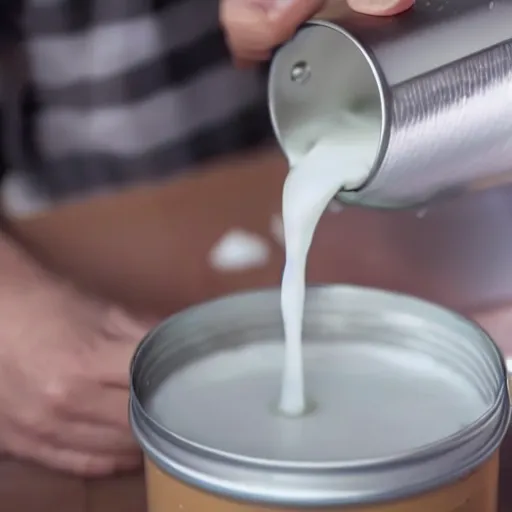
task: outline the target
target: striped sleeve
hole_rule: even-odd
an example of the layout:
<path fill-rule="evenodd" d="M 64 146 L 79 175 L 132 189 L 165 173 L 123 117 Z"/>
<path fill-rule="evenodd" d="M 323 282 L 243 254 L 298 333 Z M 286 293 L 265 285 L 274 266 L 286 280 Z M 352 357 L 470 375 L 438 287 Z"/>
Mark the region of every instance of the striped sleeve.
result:
<path fill-rule="evenodd" d="M 210 0 L 26 0 L 23 21 L 26 54 L 29 73 L 24 93 L 31 93 L 33 107 L 29 115 L 28 140 L 33 141 L 30 164 L 34 169 L 32 174 L 46 187 L 47 194 L 58 200 L 155 179 L 165 179 L 180 173 L 201 160 L 256 145 L 269 138 L 271 130 L 267 113 L 264 77 L 260 71 L 237 71 L 232 66 L 218 19 L 218 1 Z"/>

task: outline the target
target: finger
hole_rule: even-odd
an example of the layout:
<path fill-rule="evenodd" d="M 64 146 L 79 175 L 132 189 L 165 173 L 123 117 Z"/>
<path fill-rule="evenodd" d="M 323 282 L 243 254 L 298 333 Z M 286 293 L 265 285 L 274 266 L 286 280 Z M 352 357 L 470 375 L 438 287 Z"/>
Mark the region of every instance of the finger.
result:
<path fill-rule="evenodd" d="M 276 44 L 280 44 L 293 35 L 299 26 L 311 18 L 323 8 L 327 0 L 282 0 L 276 2 L 274 7 L 269 12 L 269 18 L 274 24 L 274 29 L 279 38 Z"/>
<path fill-rule="evenodd" d="M 349 6 L 354 10 L 361 13 L 372 15 L 383 16 L 394 15 L 404 11 L 410 8 L 414 5 L 414 0 L 347 0 Z"/>
<path fill-rule="evenodd" d="M 106 386 L 100 389 L 98 386 L 98 391 L 93 400 L 85 401 L 69 412 L 66 418 L 69 420 L 86 422 L 124 430 L 126 433 L 130 431 L 128 406 L 129 407 L 129 390 L 118 387 L 114 387 Z"/>
<path fill-rule="evenodd" d="M 30 429 L 23 425 L 15 425 L 15 429 L 27 437 L 37 438 L 41 442 L 50 444 L 57 449 L 68 449 L 72 448 L 79 451 L 105 456 L 118 455 L 126 456 L 133 455 L 139 452 L 139 448 L 127 424 L 122 427 L 107 426 L 102 423 L 87 423 L 76 420 L 51 425 L 47 430 L 43 424 L 38 430 Z"/>
<path fill-rule="evenodd" d="M 246 55 L 255 52 L 265 52 L 284 42 L 292 36 L 299 25 L 314 15 L 322 6 L 325 0 L 298 0 L 274 1 L 271 8 L 256 4 L 252 2 L 236 0 L 223 0 L 221 7 L 221 20 L 228 37 L 228 43 L 233 53 L 240 58 L 246 58 Z"/>
<path fill-rule="evenodd" d="M 246 55 L 254 52 L 265 51 L 269 49 L 269 37 L 267 33 L 268 25 L 267 9 L 261 5 L 257 5 L 251 2 L 236 0 L 224 0 L 221 4 L 220 15 L 220 19 L 226 33 L 228 45 L 233 55 L 245 60 Z"/>
<path fill-rule="evenodd" d="M 139 452 L 139 448 L 129 429 L 125 429 L 90 423 L 82 423 L 77 421 L 73 421 L 63 425 L 61 429 L 54 431 L 52 436 L 45 436 L 45 439 L 57 448 L 65 449 L 71 447 L 79 451 L 98 455 L 107 456 L 117 455 L 122 456 L 131 456 L 135 455 Z"/>
<path fill-rule="evenodd" d="M 94 366 L 90 369 L 93 373 L 93 378 L 99 383 L 108 386 L 116 386 L 128 389 L 129 385 L 129 373 L 131 361 L 140 342 L 132 340 L 127 342 L 111 341 L 104 341 L 96 347 L 93 364 Z"/>
<path fill-rule="evenodd" d="M 73 473 L 82 476 L 102 476 L 119 471 L 129 470 L 138 468 L 142 461 L 142 455 L 140 451 L 126 454 L 107 455 L 69 447 L 56 446 L 50 442 L 43 441 L 35 437 L 24 435 L 22 430 L 10 430 L 5 438 L 10 454 L 45 465 L 51 468 Z"/>
<path fill-rule="evenodd" d="M 20 418 L 9 422 L 9 430 L 19 432 L 28 438 L 32 437 L 61 448 L 71 447 L 85 451 L 96 452 L 100 454 L 128 454 L 138 451 L 137 444 L 133 437 L 129 420 L 129 413 L 128 409 L 129 395 L 128 390 L 122 390 L 118 388 L 108 388 L 102 389 L 98 386 L 98 391 L 92 394 L 93 399 L 77 401 L 74 407 L 60 411 L 59 416 L 42 417 L 38 422 L 27 422 Z"/>

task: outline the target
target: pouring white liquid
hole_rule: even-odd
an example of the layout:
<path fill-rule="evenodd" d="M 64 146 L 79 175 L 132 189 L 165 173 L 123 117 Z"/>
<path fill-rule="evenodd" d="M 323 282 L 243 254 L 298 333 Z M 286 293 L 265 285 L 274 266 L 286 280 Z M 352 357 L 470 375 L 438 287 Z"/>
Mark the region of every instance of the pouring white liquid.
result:
<path fill-rule="evenodd" d="M 267 460 L 312 462 L 349 461 L 392 456 L 424 446 L 454 434 L 480 416 L 489 404 L 466 374 L 433 359 L 427 354 L 388 343 L 377 344 L 347 335 L 341 340 L 310 340 L 302 346 L 302 327 L 305 293 L 305 273 L 307 256 L 317 223 L 332 198 L 342 186 L 362 183 L 368 174 L 375 145 L 376 129 L 369 118 L 347 119 L 344 127 L 329 132 L 288 174 L 283 195 L 283 213 L 286 247 L 286 261 L 281 294 L 282 315 L 286 334 L 284 365 L 282 340 L 265 338 L 240 346 L 227 347 L 173 370 L 146 403 L 150 417 L 176 434 L 201 446 L 227 453 Z M 315 406 L 311 414 L 307 414 L 310 400 Z M 270 326 L 279 322 L 269 318 Z"/>
<path fill-rule="evenodd" d="M 307 408 L 304 378 L 302 346 L 302 326 L 306 284 L 305 280 L 307 257 L 316 227 L 322 214 L 336 193 L 344 186 L 361 183 L 368 176 L 372 163 L 375 144 L 375 132 L 373 119 L 368 116 L 346 118 L 344 124 L 330 130 L 302 160 L 288 173 L 283 192 L 283 218 L 285 237 L 286 263 L 282 281 L 281 296 L 281 304 L 285 335 L 285 357 L 283 379 L 279 407 L 282 413 L 292 416 L 302 415 Z"/>

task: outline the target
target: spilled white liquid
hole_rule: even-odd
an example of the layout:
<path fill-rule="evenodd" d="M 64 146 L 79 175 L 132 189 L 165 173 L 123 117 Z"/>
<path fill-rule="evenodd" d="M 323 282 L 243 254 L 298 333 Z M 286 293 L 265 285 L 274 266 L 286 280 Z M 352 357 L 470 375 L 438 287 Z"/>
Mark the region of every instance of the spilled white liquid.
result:
<path fill-rule="evenodd" d="M 306 266 L 308 253 L 316 227 L 322 214 L 338 191 L 343 187 L 357 185 L 363 182 L 370 172 L 374 155 L 375 141 L 374 123 L 371 117 L 354 117 L 322 138 L 306 157 L 301 160 L 290 172 L 286 180 L 283 193 L 283 218 L 285 237 L 286 263 L 283 275 L 281 293 L 281 304 L 285 334 L 285 357 L 280 404 L 280 408 L 283 413 L 294 416 L 304 413 L 307 407 L 305 390 L 302 349 L 302 329 L 306 282 Z"/>
<path fill-rule="evenodd" d="M 210 265 L 216 270 L 227 273 L 245 271 L 255 268 L 266 266 L 270 257 L 270 248 L 264 239 L 255 234 L 238 229 L 234 229 L 224 235 L 211 251 L 209 257 Z"/>

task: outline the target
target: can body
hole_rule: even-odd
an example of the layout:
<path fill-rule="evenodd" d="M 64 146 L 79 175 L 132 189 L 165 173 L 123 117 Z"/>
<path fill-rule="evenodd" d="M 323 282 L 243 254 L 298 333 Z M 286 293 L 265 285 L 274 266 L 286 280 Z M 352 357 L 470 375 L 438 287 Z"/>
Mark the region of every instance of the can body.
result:
<path fill-rule="evenodd" d="M 495 455 L 468 477 L 451 485 L 411 498 L 378 505 L 350 507 L 351 506 L 329 507 L 328 511 L 335 512 L 462 512 L 498 512 L 498 473 L 499 465 L 498 454 Z M 303 508 L 282 508 L 252 503 L 245 503 L 210 494 L 201 489 L 186 485 L 165 473 L 149 460 L 145 464 L 148 512 L 171 512 L 180 510 L 222 512 L 272 512 L 299 511 Z"/>
<path fill-rule="evenodd" d="M 324 425 L 327 449 L 322 455 L 322 435 L 308 444 L 303 459 L 280 447 L 297 430 L 285 428 L 287 436 L 272 438 L 272 429 L 252 432 L 265 445 L 263 452 L 254 452 L 249 423 L 244 424 L 243 415 L 252 416 L 251 407 L 225 422 L 226 404 L 210 399 L 197 402 L 193 395 L 199 381 L 187 374 L 187 368 L 203 368 L 216 358 L 233 355 L 248 347 L 256 354 L 266 341 L 281 336 L 278 290 L 259 291 L 221 299 L 180 313 L 162 324 L 142 342 L 133 360 L 130 414 L 133 430 L 145 453 L 148 511 L 208 510 L 228 512 L 313 509 L 352 512 L 497 512 L 498 450 L 509 424 L 510 408 L 505 364 L 497 348 L 485 333 L 462 317 L 429 303 L 403 295 L 349 286 L 329 286 L 309 289 L 305 315 L 305 340 L 313 352 L 327 339 L 329 349 L 346 345 L 347 366 L 338 370 L 348 378 L 342 389 L 347 394 L 360 392 L 357 386 L 349 387 L 349 382 L 361 383 L 375 375 L 373 353 L 382 361 L 390 361 L 394 372 L 403 371 L 392 365 L 413 353 L 420 353 L 429 368 L 446 365 L 464 379 L 464 390 L 471 388 L 484 401 L 474 416 L 447 434 L 431 434 L 458 406 L 454 399 L 442 415 L 424 417 L 429 425 L 409 447 L 389 445 L 363 453 L 372 440 L 364 434 L 353 442 L 362 445 L 361 457 L 355 449 L 344 461 L 336 455 L 336 443 L 352 444 L 343 438 L 343 424 L 337 425 L 335 438 L 329 438 L 329 424 Z M 408 403 L 405 393 L 400 399 L 400 388 L 389 395 L 374 386 L 378 407 L 371 406 L 371 397 L 361 392 L 362 402 L 369 407 L 357 409 L 355 416 L 379 418 L 383 411 L 397 403 L 407 404 L 407 415 L 386 424 L 405 431 L 398 437 L 409 437 L 408 421 L 429 408 L 419 386 L 417 400 Z M 229 412 L 235 414 L 248 397 L 230 380 L 223 388 L 229 402 L 240 400 Z M 175 392 L 159 401 L 155 398 L 168 381 Z M 197 403 L 202 404 L 195 421 L 187 425 L 187 417 Z M 412 373 L 401 383 L 414 388 L 412 377 L 422 381 L 421 365 L 419 374 Z M 219 382 L 217 373 L 205 372 L 210 389 Z M 388 389 L 386 362 L 378 383 Z M 232 363 L 225 368 L 227 375 L 238 372 Z M 367 423 L 354 426 L 369 433 Z M 450 389 L 440 386 L 437 392 L 450 394 Z M 309 379 L 313 390 L 315 377 L 312 373 Z M 385 431 L 381 441 L 386 444 L 388 435 Z M 178 385 L 190 385 L 186 393 Z M 326 361 L 319 358 L 321 372 Z M 219 428 L 227 433 L 218 437 Z M 255 361 L 269 360 L 259 356 Z M 346 422 L 352 413 L 347 410 Z"/>
<path fill-rule="evenodd" d="M 418 0 L 414 8 L 393 18 L 371 18 L 353 13 L 333 22 L 313 21 L 300 28 L 294 38 L 277 52 L 273 60 L 269 83 L 269 101 L 275 131 L 283 149 L 293 164 L 313 145 L 323 118 L 336 116 L 344 111 L 355 112 L 363 105 L 372 105 L 376 110 L 375 129 L 378 134 L 372 156 L 373 164 L 365 181 L 339 193 L 342 201 L 367 206 L 393 208 L 416 205 L 440 195 L 498 185 L 512 180 L 512 28 L 508 21 L 512 15 L 512 1 L 465 0 L 443 1 Z"/>

